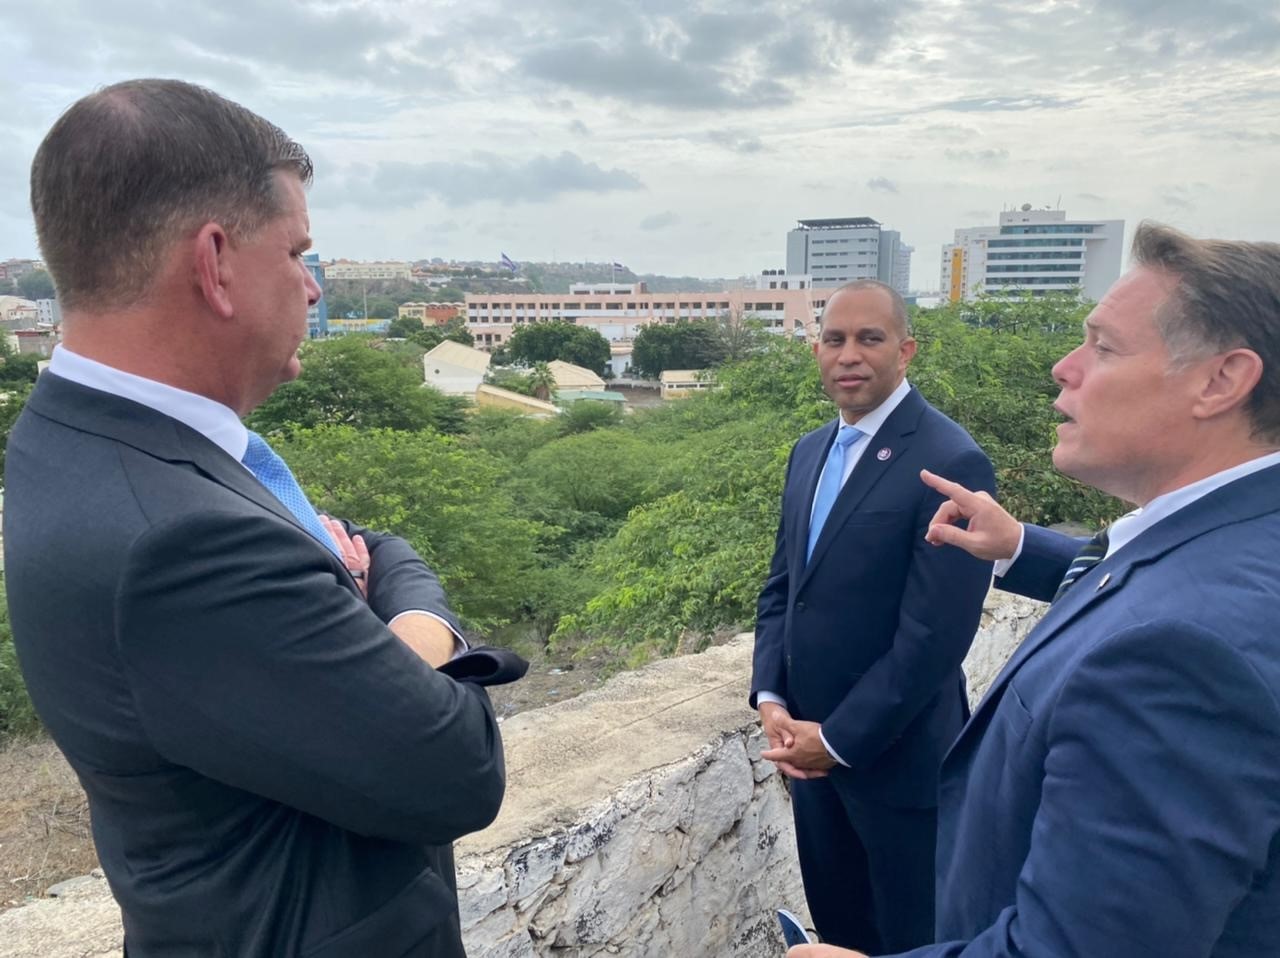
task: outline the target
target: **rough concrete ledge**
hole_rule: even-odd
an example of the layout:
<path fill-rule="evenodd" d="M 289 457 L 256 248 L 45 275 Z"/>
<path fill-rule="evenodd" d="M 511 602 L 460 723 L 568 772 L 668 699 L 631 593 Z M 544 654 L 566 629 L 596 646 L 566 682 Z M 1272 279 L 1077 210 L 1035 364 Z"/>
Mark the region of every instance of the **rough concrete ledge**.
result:
<path fill-rule="evenodd" d="M 457 843 L 460 908 L 470 958 L 530 958 L 534 956 L 768 956 L 781 954 L 772 913 L 779 905 L 804 914 L 786 787 L 770 763 L 760 760 L 761 736 L 746 702 L 752 638 L 744 634 L 725 646 L 621 674 L 597 691 L 514 717 L 503 725 L 509 781 L 504 809 L 492 827 Z M 0 958 L 91 958 L 121 954 L 120 916 L 104 880 L 91 876 L 65 884 L 58 896 L 0 914 Z M 979 697 L 1042 612 L 1042 605 L 993 592 L 966 667 L 971 697 Z"/>

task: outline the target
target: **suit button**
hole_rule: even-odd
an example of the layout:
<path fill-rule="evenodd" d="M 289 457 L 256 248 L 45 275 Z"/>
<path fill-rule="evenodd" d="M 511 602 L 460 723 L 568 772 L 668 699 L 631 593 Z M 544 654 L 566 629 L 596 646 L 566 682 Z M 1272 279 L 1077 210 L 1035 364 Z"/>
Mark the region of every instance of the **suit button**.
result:
<path fill-rule="evenodd" d="M 806 607 L 804 601 L 798 601 L 795 605 L 795 612 L 804 612 Z"/>

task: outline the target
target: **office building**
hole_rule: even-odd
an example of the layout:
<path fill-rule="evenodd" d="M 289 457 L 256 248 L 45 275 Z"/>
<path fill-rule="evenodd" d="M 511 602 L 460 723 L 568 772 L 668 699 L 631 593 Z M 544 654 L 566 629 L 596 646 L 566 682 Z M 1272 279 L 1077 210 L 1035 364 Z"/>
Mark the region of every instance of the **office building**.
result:
<path fill-rule="evenodd" d="M 1019 210 L 1001 212 L 998 225 L 955 230 L 955 241 L 943 247 L 941 278 L 944 296 L 950 301 L 971 300 L 984 293 L 989 296 L 1044 295 L 1054 292 L 1074 293 L 1087 300 L 1097 301 L 1120 275 L 1124 228 L 1124 220 L 1067 220 L 1065 210 L 1033 209 L 1026 203 Z"/>
<path fill-rule="evenodd" d="M 868 217 L 848 217 L 844 218 L 800 220 L 787 236 L 786 274 L 809 274 L 815 288 L 830 288 L 861 279 L 879 280 L 905 294 L 909 287 L 910 247 L 903 245 L 899 231 L 883 229 L 879 222 Z"/>
<path fill-rule="evenodd" d="M 312 274 L 321 291 L 321 297 L 317 303 L 308 309 L 308 337 L 312 339 L 328 336 L 328 321 L 327 304 L 323 295 L 325 287 L 325 269 L 316 253 L 304 253 L 303 258 L 304 264 Z"/>

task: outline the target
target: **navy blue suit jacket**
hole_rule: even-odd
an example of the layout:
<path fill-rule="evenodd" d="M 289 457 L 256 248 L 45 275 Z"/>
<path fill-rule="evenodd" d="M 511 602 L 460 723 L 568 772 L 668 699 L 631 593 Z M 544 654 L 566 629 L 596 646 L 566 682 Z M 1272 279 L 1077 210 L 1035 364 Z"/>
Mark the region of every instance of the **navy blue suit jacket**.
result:
<path fill-rule="evenodd" d="M 1272 467 L 1231 483 L 1159 522 L 1087 573 L 1049 610 L 995 682 L 943 765 L 938 849 L 937 944 L 910 952 L 912 958 L 1034 956 L 1067 958 L 1266 958 L 1280 954 L 1280 545 L 1280 467 Z M 1062 536 L 1029 526 L 1024 553 L 1000 585 L 1039 598 L 1049 598 L 1078 544 Z"/>
<path fill-rule="evenodd" d="M 839 424 L 836 420 L 799 439 L 789 460 L 776 547 L 769 576 L 759 598 L 751 702 L 761 690 L 783 695 L 794 718 L 821 722 L 825 740 L 853 769 L 870 794 L 903 807 L 931 807 L 935 804 L 938 766 L 968 715 L 961 665 L 977 627 L 992 567 L 952 547 L 936 548 L 923 541 L 927 526 L 943 498 L 919 480 L 922 467 L 973 488 L 994 492 L 994 474 L 988 458 L 963 429 L 929 405 L 914 387 L 873 437 L 841 491 L 808 562 L 805 557 L 811 508 L 817 481 Z"/>

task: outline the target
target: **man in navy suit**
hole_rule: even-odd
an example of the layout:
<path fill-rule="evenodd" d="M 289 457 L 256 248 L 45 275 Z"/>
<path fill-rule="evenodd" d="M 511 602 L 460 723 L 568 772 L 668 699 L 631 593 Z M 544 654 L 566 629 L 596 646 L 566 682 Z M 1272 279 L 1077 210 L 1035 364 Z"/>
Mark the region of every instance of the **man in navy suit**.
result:
<path fill-rule="evenodd" d="M 788 466 L 776 550 L 759 602 L 751 696 L 771 748 L 763 753 L 790 776 L 800 862 L 811 917 L 825 940 L 868 949 L 900 949 L 932 941 L 937 776 L 941 758 L 968 716 L 961 665 L 976 629 L 992 566 L 957 549 L 933 549 L 923 538 L 942 497 L 918 482 L 921 468 L 933 469 L 971 487 L 994 491 L 992 464 L 964 430 L 931 407 L 904 379 L 915 350 L 902 297 L 885 284 L 861 280 L 834 291 L 826 304 L 814 350 L 825 388 L 840 410 L 839 418 L 799 439 Z"/>
<path fill-rule="evenodd" d="M 1085 321 L 1085 342 L 1055 366 L 1062 422 L 1053 461 L 1061 471 L 1140 506 L 1088 545 L 1017 522 L 987 497 L 930 476 L 927 481 L 949 495 L 928 536 L 1001 561 L 1002 587 L 1054 602 L 990 689 L 942 767 L 936 944 L 910 952 L 911 958 L 1046 956 L 1056 958 L 1271 958 L 1280 952 L 1280 508 L 1280 244 L 1195 240 L 1166 228 L 1143 223 L 1134 239 L 1135 268 L 1112 288 Z M 791 952 L 797 958 L 849 953 L 807 945 Z M 967 531 L 950 524 L 968 518 Z"/>

